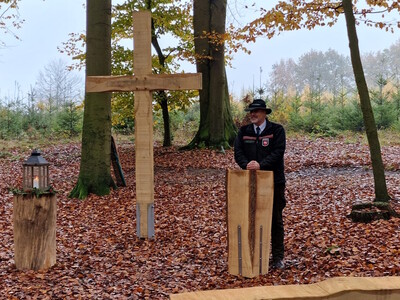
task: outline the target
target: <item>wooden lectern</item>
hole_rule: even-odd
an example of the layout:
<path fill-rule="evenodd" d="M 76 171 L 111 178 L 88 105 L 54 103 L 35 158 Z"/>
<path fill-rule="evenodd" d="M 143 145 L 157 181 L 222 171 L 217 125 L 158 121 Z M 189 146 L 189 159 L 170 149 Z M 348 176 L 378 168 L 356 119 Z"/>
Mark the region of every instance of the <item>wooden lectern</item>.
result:
<path fill-rule="evenodd" d="M 228 235 L 228 270 L 231 275 L 240 275 L 249 278 L 268 273 L 270 248 L 271 228 L 274 186 L 272 171 L 227 170 L 227 213 Z"/>

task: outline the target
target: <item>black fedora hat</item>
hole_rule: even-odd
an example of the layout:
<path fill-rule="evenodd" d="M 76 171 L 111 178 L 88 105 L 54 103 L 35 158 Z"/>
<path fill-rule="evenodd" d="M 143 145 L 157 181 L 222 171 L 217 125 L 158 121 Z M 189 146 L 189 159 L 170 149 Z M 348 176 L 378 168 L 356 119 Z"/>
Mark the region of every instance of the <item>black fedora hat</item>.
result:
<path fill-rule="evenodd" d="M 266 107 L 265 101 L 261 99 L 254 99 L 252 103 L 244 110 L 250 112 L 254 110 L 265 110 L 266 112 L 266 114 L 270 114 L 272 111 L 271 109 Z"/>

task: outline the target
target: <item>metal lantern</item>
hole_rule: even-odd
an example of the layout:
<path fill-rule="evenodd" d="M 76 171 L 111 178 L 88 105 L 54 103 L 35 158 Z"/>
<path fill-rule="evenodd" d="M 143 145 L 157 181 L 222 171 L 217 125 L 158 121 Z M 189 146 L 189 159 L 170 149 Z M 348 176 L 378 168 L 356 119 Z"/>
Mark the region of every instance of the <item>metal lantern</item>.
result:
<path fill-rule="evenodd" d="M 23 164 L 23 190 L 31 190 L 35 188 L 42 190 L 45 190 L 49 188 L 49 172 L 48 168 L 49 164 L 41 155 L 39 151 L 35 149 L 32 151 L 31 155 Z"/>

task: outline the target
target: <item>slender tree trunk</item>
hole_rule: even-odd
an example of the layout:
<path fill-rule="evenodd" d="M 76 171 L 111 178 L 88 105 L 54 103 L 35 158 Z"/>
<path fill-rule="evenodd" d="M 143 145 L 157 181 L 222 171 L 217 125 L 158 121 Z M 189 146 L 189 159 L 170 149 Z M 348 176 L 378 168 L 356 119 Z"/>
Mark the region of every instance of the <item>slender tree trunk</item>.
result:
<path fill-rule="evenodd" d="M 161 107 L 162 111 L 163 120 L 164 126 L 164 130 L 163 147 L 167 147 L 172 145 L 172 142 L 170 126 L 170 121 L 168 105 L 168 101 L 169 97 L 165 91 L 161 91 L 157 93 L 159 99 L 158 101 Z M 152 44 L 156 51 L 158 56 L 159 63 L 162 68 L 165 68 L 165 62 L 166 58 L 162 51 L 157 38 L 155 34 L 154 35 L 155 29 L 153 19 L 152 20 Z M 151 2 L 148 0 L 148 9 L 150 9 Z"/>
<path fill-rule="evenodd" d="M 388 202 L 390 199 L 387 189 L 385 177 L 385 172 L 381 154 L 381 149 L 374 117 L 371 104 L 369 93 L 361 61 L 356 30 L 356 26 L 355 21 L 352 4 L 352 0 L 343 0 L 343 6 L 346 20 L 352 64 L 361 105 L 366 133 L 369 145 L 373 171 L 375 188 L 375 201 L 379 201 Z"/>
<path fill-rule="evenodd" d="M 80 170 L 79 176 L 77 184 L 70 194 L 71 197 L 85 198 L 90 192 L 99 195 L 104 195 L 109 193 L 110 187 L 114 185 L 110 172 L 111 130 L 111 93 L 86 93 L 85 100 L 82 140 L 82 152 Z M 111 0 L 98 1 L 96 0 L 87 0 L 87 23 L 86 76 L 101 75 L 111 75 Z"/>
<path fill-rule="evenodd" d="M 172 140 L 171 136 L 170 123 L 169 113 L 168 106 L 168 97 L 165 91 L 161 91 L 159 97 L 160 95 L 161 99 L 160 104 L 162 109 L 164 133 L 163 144 L 164 147 L 168 147 L 172 145 Z"/>
<path fill-rule="evenodd" d="M 196 61 L 197 71 L 202 74 L 202 78 L 203 86 L 200 92 L 200 120 L 199 129 L 195 137 L 187 147 L 190 148 L 203 146 L 216 148 L 227 147 L 232 144 L 236 134 L 236 128 L 233 122 L 230 110 L 230 105 L 226 74 L 225 70 L 224 49 L 224 42 L 221 40 L 212 39 L 205 36 L 204 32 L 220 35 L 225 33 L 226 5 L 226 0 L 206 1 L 195 0 L 194 3 L 194 29 Z"/>

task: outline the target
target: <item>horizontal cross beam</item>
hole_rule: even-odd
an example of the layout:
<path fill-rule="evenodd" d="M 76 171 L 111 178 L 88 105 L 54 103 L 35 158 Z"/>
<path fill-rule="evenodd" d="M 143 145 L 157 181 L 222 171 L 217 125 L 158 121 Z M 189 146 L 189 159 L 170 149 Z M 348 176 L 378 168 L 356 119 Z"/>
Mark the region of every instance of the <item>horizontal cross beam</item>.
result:
<path fill-rule="evenodd" d="M 183 73 L 181 74 L 155 74 L 140 76 L 127 75 L 121 76 L 90 76 L 86 77 L 86 92 L 120 92 L 139 91 L 170 90 L 197 90 L 202 88 L 202 77 L 200 73 Z"/>

